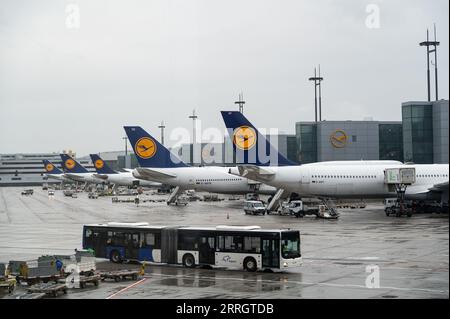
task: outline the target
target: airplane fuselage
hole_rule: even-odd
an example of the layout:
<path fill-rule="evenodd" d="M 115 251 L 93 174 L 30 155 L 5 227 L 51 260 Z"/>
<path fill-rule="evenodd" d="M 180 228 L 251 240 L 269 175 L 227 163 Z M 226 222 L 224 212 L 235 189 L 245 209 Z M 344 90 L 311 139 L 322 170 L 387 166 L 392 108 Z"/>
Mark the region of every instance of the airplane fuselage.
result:
<path fill-rule="evenodd" d="M 136 178 L 132 175 L 132 172 L 124 172 L 126 173 L 110 174 L 106 174 L 106 178 L 105 181 L 110 183 L 113 184 L 123 186 L 134 186 L 153 187 L 157 187 L 161 186 L 161 184 L 156 182 L 144 180 L 140 180 Z"/>
<path fill-rule="evenodd" d="M 416 171 L 416 182 L 407 188 L 406 193 L 406 198 L 415 199 L 427 199 L 426 196 L 430 196 L 425 191 L 437 184 L 444 183 L 449 181 L 449 166 L 445 164 L 427 165 L 391 165 L 387 166 L 381 165 L 327 165 L 307 164 L 299 166 L 275 167 L 269 167 L 276 174 L 264 181 L 266 184 L 300 194 L 302 196 L 309 196 L 331 198 L 381 198 L 396 197 L 395 191 L 390 190 L 384 179 L 384 172 L 386 168 L 414 167 Z"/>
<path fill-rule="evenodd" d="M 104 181 L 95 177 L 93 173 L 64 173 L 65 177 L 77 182 L 84 182 L 91 183 L 100 184 L 104 183 Z"/>
<path fill-rule="evenodd" d="M 244 194 L 253 193 L 266 194 L 270 195 L 276 192 L 275 188 L 239 176 L 235 176 L 228 173 L 229 168 L 223 167 L 181 167 L 177 168 L 160 168 L 156 171 L 173 176 L 169 177 L 163 176 L 156 177 L 145 176 L 145 168 L 140 168 L 132 173 L 137 178 L 151 180 L 173 186 L 178 186 L 183 189 L 193 189 L 199 191 L 224 194 Z"/>
<path fill-rule="evenodd" d="M 46 176 L 50 179 L 52 179 L 62 181 L 68 180 L 63 173 L 61 174 L 52 174 L 46 173 L 45 176 Z"/>

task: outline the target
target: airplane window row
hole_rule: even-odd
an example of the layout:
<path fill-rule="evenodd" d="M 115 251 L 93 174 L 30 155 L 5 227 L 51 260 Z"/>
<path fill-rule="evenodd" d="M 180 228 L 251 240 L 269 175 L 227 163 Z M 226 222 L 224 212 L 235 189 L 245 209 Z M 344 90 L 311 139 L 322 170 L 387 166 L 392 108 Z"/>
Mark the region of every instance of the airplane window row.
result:
<path fill-rule="evenodd" d="M 204 179 L 196 180 L 196 182 L 217 182 L 234 181 L 239 181 L 242 179 L 237 178 L 235 179 Z"/>
<path fill-rule="evenodd" d="M 418 174 L 420 175 L 416 175 L 416 177 L 420 178 L 424 178 L 441 177 L 448 177 L 448 174 Z"/>
<path fill-rule="evenodd" d="M 327 178 L 346 179 L 364 179 L 375 179 L 378 178 L 374 175 L 355 176 L 351 175 L 313 175 L 312 178 Z"/>

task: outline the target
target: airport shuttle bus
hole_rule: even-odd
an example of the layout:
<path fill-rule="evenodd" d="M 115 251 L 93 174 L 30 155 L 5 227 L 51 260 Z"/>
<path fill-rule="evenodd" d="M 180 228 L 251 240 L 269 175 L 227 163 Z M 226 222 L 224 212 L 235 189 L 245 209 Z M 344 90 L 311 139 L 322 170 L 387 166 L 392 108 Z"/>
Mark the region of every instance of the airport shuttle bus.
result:
<path fill-rule="evenodd" d="M 119 263 L 125 260 L 134 260 L 170 264 L 181 264 L 189 268 L 202 265 L 242 269 L 247 271 L 266 270 L 280 270 L 300 266 L 302 262 L 300 247 L 300 234 L 299 230 L 280 229 L 276 230 L 262 229 L 258 226 L 228 226 L 206 227 L 177 227 L 151 226 L 147 223 L 110 223 L 102 224 L 85 225 L 83 231 L 83 249 L 93 249 L 96 257 L 109 259 L 113 262 Z"/>

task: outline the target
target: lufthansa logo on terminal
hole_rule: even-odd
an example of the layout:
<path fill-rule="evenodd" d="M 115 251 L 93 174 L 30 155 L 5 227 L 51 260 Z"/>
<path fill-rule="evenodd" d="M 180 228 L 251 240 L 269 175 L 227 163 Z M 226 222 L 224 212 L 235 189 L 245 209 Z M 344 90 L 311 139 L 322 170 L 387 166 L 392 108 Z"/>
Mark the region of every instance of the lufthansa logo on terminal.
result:
<path fill-rule="evenodd" d="M 346 133 L 342 130 L 335 130 L 330 137 L 330 141 L 333 147 L 338 148 L 344 148 L 347 144 L 348 138 Z"/>
<path fill-rule="evenodd" d="M 255 146 L 257 141 L 257 136 L 256 132 L 253 128 L 246 126 L 241 126 L 235 130 L 234 135 L 233 141 L 237 148 L 247 151 Z"/>
<path fill-rule="evenodd" d="M 74 168 L 75 166 L 75 161 L 72 159 L 68 159 L 65 161 L 65 165 L 68 170 L 69 168 L 69 170 Z"/>
<path fill-rule="evenodd" d="M 104 163 L 103 160 L 99 159 L 97 160 L 96 160 L 94 164 L 97 169 L 100 169 L 104 167 Z"/>
<path fill-rule="evenodd" d="M 153 157 L 156 154 L 157 148 L 156 144 L 154 140 L 148 137 L 144 137 L 140 139 L 136 143 L 135 147 L 135 151 L 138 156 L 144 159 L 149 159 Z"/>
<path fill-rule="evenodd" d="M 54 168 L 53 164 L 49 163 L 46 165 L 46 171 L 49 172 L 53 170 Z"/>

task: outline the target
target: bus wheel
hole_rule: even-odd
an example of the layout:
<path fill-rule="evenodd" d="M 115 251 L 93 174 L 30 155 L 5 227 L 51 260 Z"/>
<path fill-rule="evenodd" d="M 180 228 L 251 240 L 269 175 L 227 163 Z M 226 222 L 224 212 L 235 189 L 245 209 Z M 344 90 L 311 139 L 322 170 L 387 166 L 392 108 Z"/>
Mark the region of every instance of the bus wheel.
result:
<path fill-rule="evenodd" d="M 244 269 L 249 272 L 255 272 L 257 268 L 257 264 L 255 259 L 253 257 L 249 257 L 244 260 Z"/>
<path fill-rule="evenodd" d="M 110 257 L 110 261 L 114 263 L 121 263 L 122 261 L 120 255 L 120 254 L 117 250 L 113 250 L 112 252 L 111 250 Z"/>
<path fill-rule="evenodd" d="M 190 254 L 187 254 L 183 256 L 183 265 L 188 268 L 192 268 L 195 267 L 195 261 L 194 256 Z"/>

